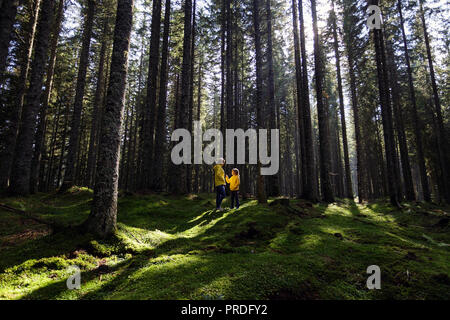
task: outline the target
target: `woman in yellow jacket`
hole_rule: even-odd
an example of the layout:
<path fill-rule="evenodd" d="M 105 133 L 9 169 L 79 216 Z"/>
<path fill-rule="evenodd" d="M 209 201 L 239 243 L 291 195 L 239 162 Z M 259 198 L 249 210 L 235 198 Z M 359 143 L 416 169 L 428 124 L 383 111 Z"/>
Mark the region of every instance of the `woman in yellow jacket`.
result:
<path fill-rule="evenodd" d="M 235 169 L 232 169 L 232 176 L 230 179 L 227 174 L 226 178 L 226 182 L 230 184 L 231 198 L 231 209 L 235 208 L 234 207 L 234 203 L 236 202 L 236 209 L 239 209 L 240 204 L 239 203 L 239 192 L 240 180 L 239 171 L 237 168 L 233 168 Z"/>
<path fill-rule="evenodd" d="M 225 166 L 225 160 L 222 158 L 220 158 L 216 160 L 216 164 L 213 168 L 214 172 L 214 176 L 216 193 L 216 210 L 218 210 L 222 211 L 221 205 L 222 201 L 226 196 L 225 185 L 226 187 L 225 173 L 223 169 L 224 164 Z"/>

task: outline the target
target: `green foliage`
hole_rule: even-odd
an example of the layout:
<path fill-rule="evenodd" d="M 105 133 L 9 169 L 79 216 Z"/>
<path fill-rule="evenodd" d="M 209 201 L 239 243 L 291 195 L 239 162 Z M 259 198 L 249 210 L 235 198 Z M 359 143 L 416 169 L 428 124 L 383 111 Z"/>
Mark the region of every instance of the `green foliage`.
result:
<path fill-rule="evenodd" d="M 313 205 L 300 200 L 291 200 L 288 206 L 275 203 L 259 206 L 255 200 L 245 201 L 239 210 L 213 211 L 213 198 L 206 193 L 197 196 L 137 195 L 120 197 L 117 233 L 109 239 L 97 240 L 72 228 L 59 233 L 14 242 L 5 240 L 30 229 L 30 224 L 23 224 L 11 214 L 2 211 L 0 217 L 0 299 L 345 299 L 449 299 L 449 275 L 450 271 L 448 209 L 424 204 L 405 204 L 402 212 L 382 202 L 360 205 L 348 200 L 330 205 Z M 29 198 L 5 198 L 2 202 L 18 206 L 68 225 L 83 221 L 89 212 L 86 206 L 93 194 L 88 189 L 77 189 L 62 195 L 39 194 Z M 373 264 L 379 265 L 382 273 L 382 290 L 368 290 L 366 286 L 366 268 Z M 82 286 L 80 290 L 66 290 L 66 280 L 69 275 L 67 266 L 78 265 L 82 272 Z M 11 231 L 3 226 L 11 226 L 16 225 Z M 33 231 L 43 226 L 33 225 Z"/>

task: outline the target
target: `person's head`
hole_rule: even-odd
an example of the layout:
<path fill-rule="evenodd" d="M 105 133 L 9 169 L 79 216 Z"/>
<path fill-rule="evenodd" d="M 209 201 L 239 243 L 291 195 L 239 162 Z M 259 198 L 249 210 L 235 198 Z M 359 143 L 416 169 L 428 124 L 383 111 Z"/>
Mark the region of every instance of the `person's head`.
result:
<path fill-rule="evenodd" d="M 232 175 L 239 175 L 239 169 L 235 168 L 233 168 L 232 171 Z"/>
<path fill-rule="evenodd" d="M 219 158 L 216 160 L 216 164 L 219 165 L 224 166 L 225 164 L 225 159 L 223 158 Z"/>

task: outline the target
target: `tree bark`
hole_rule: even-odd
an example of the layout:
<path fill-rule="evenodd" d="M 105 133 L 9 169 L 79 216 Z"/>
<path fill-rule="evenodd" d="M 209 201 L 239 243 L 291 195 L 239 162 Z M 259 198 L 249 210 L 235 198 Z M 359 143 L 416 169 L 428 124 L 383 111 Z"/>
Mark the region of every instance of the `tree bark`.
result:
<path fill-rule="evenodd" d="M 192 17 L 192 24 L 191 47 L 191 63 L 189 85 L 189 99 L 188 116 L 189 114 L 188 123 L 188 130 L 191 134 L 192 138 L 193 119 L 193 115 L 194 109 L 193 105 L 194 89 L 195 51 L 196 26 L 196 0 L 194 0 L 193 4 Z M 192 171 L 193 169 L 192 164 L 186 164 L 186 174 L 187 192 L 190 193 L 192 192 Z M 193 154 L 191 151 L 191 157 Z"/>
<path fill-rule="evenodd" d="M 355 65 L 353 55 L 353 47 L 350 43 L 347 48 L 347 55 L 349 67 L 350 86 L 352 107 L 354 119 L 355 133 L 356 152 L 357 158 L 357 174 L 358 196 L 358 200 L 360 204 L 363 200 L 367 200 L 366 185 L 366 171 L 365 162 L 363 158 L 363 149 L 361 135 L 360 123 L 359 108 L 356 89 L 356 84 Z"/>
<path fill-rule="evenodd" d="M 424 10 L 422 4 L 423 0 L 420 0 L 420 14 L 423 30 L 430 76 L 433 93 L 433 100 L 435 108 L 437 127 L 436 134 L 439 160 L 442 174 L 443 190 L 443 195 L 447 203 L 450 203 L 450 179 L 448 166 L 450 161 L 448 158 L 448 140 L 446 136 L 444 127 L 440 101 L 438 91 L 435 75 L 433 62 L 425 18 Z"/>
<path fill-rule="evenodd" d="M 152 177 L 151 175 L 153 163 L 155 124 L 155 119 L 157 111 L 157 106 L 156 102 L 157 94 L 157 81 L 159 65 L 160 32 L 161 18 L 161 0 L 154 0 L 153 2 L 150 45 L 149 56 L 149 66 L 147 86 L 147 96 L 145 106 L 144 128 L 143 173 L 143 184 L 141 187 L 144 189 L 152 189 Z"/>
<path fill-rule="evenodd" d="M 332 14 L 333 18 L 332 22 L 334 45 L 334 50 L 336 62 L 336 68 L 338 89 L 339 101 L 339 107 L 340 115 L 343 146 L 344 156 L 345 178 L 345 196 L 350 199 L 353 199 L 353 191 L 351 177 L 351 173 L 349 156 L 347 134 L 347 129 L 345 116 L 345 112 L 343 92 L 341 71 L 340 60 L 339 43 L 337 31 L 336 14 L 334 8 L 334 1 L 332 1 Z"/>
<path fill-rule="evenodd" d="M 199 60 L 198 72 L 198 76 L 197 97 L 197 104 L 195 120 L 200 122 L 201 112 L 201 107 L 202 79 L 202 70 L 203 60 Z M 200 182 L 199 180 L 200 170 L 200 165 L 195 165 L 194 190 L 195 193 L 198 193 L 200 190 L 199 186 Z"/>
<path fill-rule="evenodd" d="M 221 0 L 222 7 L 221 8 L 221 90 L 220 113 L 220 131 L 225 134 L 226 125 L 225 110 L 225 52 L 226 30 L 226 13 L 227 9 L 226 2 L 227 0 Z"/>
<path fill-rule="evenodd" d="M 383 131 L 385 146 L 387 173 L 389 199 L 393 206 L 400 207 L 397 189 L 399 181 L 396 168 L 396 158 L 393 129 L 392 112 L 388 88 L 386 87 L 388 82 L 386 60 L 384 46 L 384 42 L 382 29 L 374 29 L 373 32 L 375 47 L 377 69 L 377 73 L 379 93 L 379 102 L 381 107 L 382 117 Z M 378 5 L 378 0 L 371 0 L 371 4 Z"/>
<path fill-rule="evenodd" d="M 37 0 L 32 7 L 30 1 L 30 10 L 31 17 L 25 24 L 24 42 L 19 46 L 20 54 L 19 58 L 20 72 L 19 76 L 15 83 L 17 99 L 10 116 L 8 130 L 5 135 L 5 148 L 1 154 L 0 169 L 0 190 L 6 189 L 8 186 L 8 182 L 10 177 L 16 142 L 24 102 L 24 98 L 26 91 L 26 86 L 28 78 L 31 59 L 32 54 L 36 28 L 39 14 L 40 2 L 41 1 Z M 4 12 L 0 14 L 6 14 Z M 7 17 L 1 17 L 5 19 Z M 0 22 L 1 24 L 5 22 Z"/>
<path fill-rule="evenodd" d="M 297 109 L 297 139 L 295 140 L 299 145 L 300 156 L 301 160 L 297 162 L 297 172 L 300 172 L 301 181 L 298 185 L 298 193 L 299 197 L 304 197 L 304 191 L 307 187 L 305 186 L 306 180 L 307 169 L 306 162 L 307 164 L 306 156 L 305 135 L 303 113 L 304 106 L 302 105 L 303 101 L 302 95 L 303 91 L 302 82 L 303 84 L 302 69 L 299 42 L 298 27 L 297 4 L 296 0 L 292 0 L 293 22 L 294 46 L 294 52 L 296 75 L 296 87 Z"/>
<path fill-rule="evenodd" d="M 87 171 L 86 176 L 86 185 L 92 188 L 94 185 L 95 169 L 98 147 L 97 143 L 100 129 L 101 112 L 102 110 L 105 85 L 105 72 L 106 52 L 109 40 L 108 32 L 108 19 L 105 18 L 103 29 L 103 40 L 101 45 L 98 65 L 96 89 L 94 96 L 93 112 L 92 117 L 88 155 Z"/>
<path fill-rule="evenodd" d="M 402 33 L 403 47 L 406 62 L 408 78 L 408 82 L 409 94 L 411 102 L 413 122 L 414 129 L 417 158 L 418 167 L 420 172 L 420 178 L 424 200 L 427 202 L 431 202 L 431 197 L 429 187 L 423 149 L 422 134 L 421 130 L 422 128 L 422 124 L 417 111 L 417 106 L 415 93 L 414 84 L 407 43 L 406 32 L 405 34 L 404 24 L 401 1 L 398 0 L 397 5 L 400 18 L 400 24 Z"/>
<path fill-rule="evenodd" d="M 190 76 L 191 64 L 191 46 L 192 24 L 192 0 L 185 0 L 184 7 L 184 28 L 183 51 L 183 55 L 181 75 L 181 100 L 179 103 L 179 110 L 176 112 L 178 120 L 178 124 L 176 128 L 181 128 L 188 129 L 189 125 L 188 123 L 189 115 Z M 175 167 L 175 171 L 178 183 L 172 184 L 172 192 L 176 194 L 185 194 L 187 190 L 186 164 L 181 164 Z"/>
<path fill-rule="evenodd" d="M 21 119 L 21 124 L 17 139 L 13 164 L 11 174 L 11 181 L 9 191 L 14 194 L 21 195 L 28 195 L 30 192 L 30 180 L 31 162 L 33 154 L 33 148 L 34 134 L 36 127 L 36 119 L 39 109 L 40 100 L 42 93 L 42 88 L 46 62 L 47 62 L 49 42 L 49 37 L 52 19 L 52 9 L 54 4 L 54 0 L 43 0 L 38 24 L 35 49 L 34 58 L 31 65 L 30 83 L 28 91 L 26 96 L 24 108 Z"/>
<path fill-rule="evenodd" d="M 270 129 L 277 129 L 277 112 L 275 100 L 275 82 L 274 77 L 273 54 L 272 31 L 272 18 L 271 5 L 270 0 L 266 0 L 267 28 L 267 52 L 268 74 L 268 105 L 269 119 Z M 279 196 L 280 194 L 279 177 L 278 173 L 268 177 L 268 196 Z M 268 141 L 270 147 L 271 145 L 270 137 Z"/>
<path fill-rule="evenodd" d="M 38 191 L 38 186 L 40 171 L 44 169 L 41 166 L 41 162 L 42 150 L 45 150 L 45 145 L 46 115 L 50 100 L 53 83 L 53 79 L 56 60 L 56 54 L 59 36 L 63 17 L 64 7 L 64 0 L 59 1 L 57 16 L 53 28 L 50 53 L 51 51 L 48 69 L 46 75 L 46 81 L 43 99 L 43 104 L 40 110 L 38 130 L 37 129 L 35 140 L 35 146 L 31 168 L 30 185 L 30 192 L 34 193 Z"/>
<path fill-rule="evenodd" d="M 74 185 L 76 160 L 80 142 L 80 126 L 86 80 L 87 69 L 89 61 L 89 55 L 95 10 L 95 0 L 88 0 L 88 4 L 87 13 L 83 29 L 82 46 L 81 50 L 75 95 L 69 140 L 68 155 L 67 154 L 66 168 L 63 185 L 61 187 L 60 192 L 64 192 Z"/>
<path fill-rule="evenodd" d="M 318 32 L 317 21 L 316 2 L 315 0 L 311 0 L 311 9 L 313 22 L 314 44 L 315 74 L 316 91 L 319 128 L 320 156 L 321 164 L 320 168 L 321 186 L 324 200 L 329 203 L 334 202 L 334 196 L 330 177 L 331 159 L 329 137 L 328 111 L 323 102 L 323 68 L 320 39 Z"/>
<path fill-rule="evenodd" d="M 305 142 L 306 164 L 307 170 L 305 178 L 306 180 L 304 184 L 304 192 L 305 198 L 313 202 L 317 202 L 319 200 L 318 191 L 318 187 L 316 175 L 316 167 L 314 153 L 314 145 L 312 129 L 310 104 L 309 97 L 308 73 L 307 62 L 305 32 L 303 13 L 303 7 L 302 0 L 299 0 L 298 6 L 299 10 L 300 32 L 300 43 L 302 63 L 302 87 L 303 89 L 301 102 L 303 114 Z"/>
<path fill-rule="evenodd" d="M 393 102 L 393 109 L 398 141 L 404 182 L 406 199 L 409 201 L 414 201 L 415 197 L 412 177 L 405 131 L 403 119 L 403 114 L 400 99 L 400 91 L 397 73 L 392 45 L 388 42 L 386 48 L 387 48 L 388 66 L 390 78 L 390 84 Z"/>
<path fill-rule="evenodd" d="M 118 174 L 118 168 L 120 160 L 120 145 L 123 117 L 126 82 L 128 67 L 128 56 L 133 15 L 133 0 L 118 0 L 116 21 L 115 25 L 111 66 L 106 101 L 106 106 L 102 121 L 100 140 L 98 161 L 97 166 L 93 201 L 91 213 L 85 223 L 86 230 L 100 237 L 106 237 L 115 231 L 117 218 Z"/>
<path fill-rule="evenodd" d="M 168 51 L 169 42 L 170 28 L 171 6 L 170 0 L 166 0 L 165 5 L 164 22 L 163 41 L 162 45 L 160 77 L 158 110 L 155 137 L 155 155 L 160 155 L 164 154 L 165 148 L 165 132 L 166 128 L 167 90 L 168 64 L 169 50 Z M 153 172 L 155 190 L 162 191 L 163 185 L 163 157 L 159 156 L 156 156 Z"/>
<path fill-rule="evenodd" d="M 263 88 L 262 75 L 262 52 L 261 48 L 260 25 L 259 0 L 253 0 L 253 20 L 254 28 L 255 50 L 256 78 L 256 102 L 257 124 L 257 128 L 264 128 L 264 123 L 262 111 L 263 105 L 263 100 L 262 93 Z M 265 191 L 264 180 L 264 176 L 261 175 L 261 164 L 258 160 L 257 171 L 257 198 L 259 203 L 267 203 L 267 199 Z"/>

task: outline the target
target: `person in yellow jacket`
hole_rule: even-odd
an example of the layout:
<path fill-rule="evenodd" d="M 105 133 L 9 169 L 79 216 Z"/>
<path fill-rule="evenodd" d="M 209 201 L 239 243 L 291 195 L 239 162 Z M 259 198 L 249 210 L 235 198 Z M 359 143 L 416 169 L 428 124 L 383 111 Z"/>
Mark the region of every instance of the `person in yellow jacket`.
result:
<path fill-rule="evenodd" d="M 232 171 L 232 176 L 230 179 L 227 174 L 226 178 L 226 182 L 230 184 L 231 198 L 231 209 L 235 208 L 234 207 L 234 203 L 236 203 L 236 209 L 239 209 L 240 204 L 239 203 L 239 192 L 240 180 L 239 171 L 237 168 L 233 168 Z"/>
<path fill-rule="evenodd" d="M 226 187 L 225 173 L 223 169 L 224 164 L 225 166 L 225 160 L 222 158 L 220 158 L 216 160 L 216 164 L 213 168 L 214 172 L 214 176 L 216 193 L 216 209 L 222 211 L 221 204 L 223 200 L 226 196 L 225 185 Z"/>

